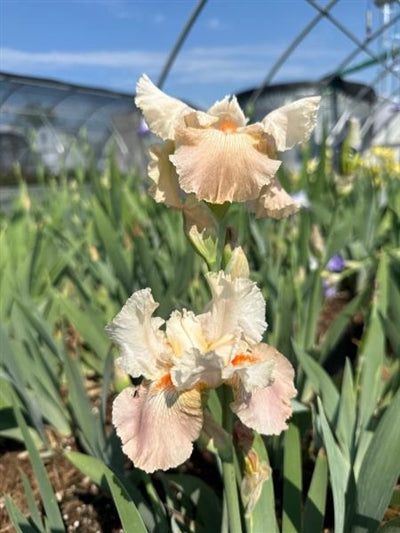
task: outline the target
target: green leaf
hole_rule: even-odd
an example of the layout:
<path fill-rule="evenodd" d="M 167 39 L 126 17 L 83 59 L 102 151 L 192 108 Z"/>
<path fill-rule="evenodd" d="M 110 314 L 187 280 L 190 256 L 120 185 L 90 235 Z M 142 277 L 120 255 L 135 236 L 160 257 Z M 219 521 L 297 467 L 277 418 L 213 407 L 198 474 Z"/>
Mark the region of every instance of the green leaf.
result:
<path fill-rule="evenodd" d="M 27 384 L 24 372 L 29 371 L 29 365 L 25 360 L 19 365 L 19 358 L 12 348 L 5 331 L 0 324 L 0 342 L 2 359 L 0 369 L 0 382 L 4 380 L 9 383 L 2 386 L 2 392 L 7 389 L 11 395 L 9 395 L 10 405 L 14 401 L 21 407 L 25 408 L 29 413 L 32 423 L 44 442 L 46 442 L 46 435 L 41 414 L 36 397 L 28 387 L 27 389 Z M 19 395 L 19 397 L 12 394 L 14 389 Z M 5 366 L 5 370 L 1 369 Z"/>
<path fill-rule="evenodd" d="M 47 473 L 40 458 L 39 454 L 31 438 L 25 421 L 18 407 L 14 404 L 14 410 L 16 418 L 23 435 L 26 447 L 29 453 L 29 457 L 37 480 L 44 508 L 46 512 L 49 527 L 53 533 L 60 533 L 65 531 L 64 525 L 54 492 L 47 476 Z"/>
<path fill-rule="evenodd" d="M 282 533 L 298 533 L 301 531 L 302 493 L 302 472 L 301 453 L 300 436 L 298 428 L 291 422 L 284 436 L 284 472 L 283 503 Z"/>
<path fill-rule="evenodd" d="M 77 423 L 80 430 L 79 435 L 83 445 L 94 455 L 99 458 L 104 458 L 105 442 L 104 428 L 100 428 L 98 421 L 99 416 L 94 413 L 84 385 L 80 368 L 80 362 L 65 355 L 64 358 L 64 366 L 68 383 L 68 398 L 73 411 L 74 418 Z"/>
<path fill-rule="evenodd" d="M 132 290 L 133 278 L 130 268 L 124 255 L 120 240 L 118 237 L 118 232 L 113 226 L 108 216 L 99 204 L 93 201 L 93 210 L 92 210 L 99 237 L 102 241 L 108 257 L 112 264 L 117 277 L 122 283 L 127 294 L 130 294 Z"/>
<path fill-rule="evenodd" d="M 362 359 L 360 386 L 361 384 L 359 411 L 360 409 L 359 422 L 362 428 L 366 427 L 371 416 L 375 408 L 384 384 L 381 373 L 381 369 L 384 361 L 385 347 L 385 334 L 381 317 L 386 318 L 388 295 L 389 287 L 388 280 L 389 278 L 388 257 L 386 253 L 382 252 L 380 259 L 375 283 L 376 285 L 370 318 L 368 326 L 362 340 L 360 352 Z"/>
<path fill-rule="evenodd" d="M 354 387 L 350 360 L 346 359 L 345 367 L 342 384 L 341 394 L 338 413 L 337 429 L 336 429 L 338 438 L 342 445 L 342 449 L 346 454 L 349 460 L 352 461 L 354 450 L 354 442 L 356 419 L 356 393 Z"/>
<path fill-rule="evenodd" d="M 10 407 L 5 407 L 0 409 L 0 436 L 1 436 L 22 442 L 24 441 L 21 431 L 16 421 L 13 409 Z M 42 441 L 36 431 L 30 427 L 27 427 L 35 446 L 39 448 L 42 444 Z M 4 381 L 0 379 L 0 390 L 5 388 L 9 384 Z"/>
<path fill-rule="evenodd" d="M 82 311 L 73 300 L 57 292 L 54 292 L 57 301 L 68 319 L 82 336 L 82 337 L 92 348 L 100 360 L 98 371 L 101 372 L 104 359 L 109 350 L 110 342 L 104 330 L 105 322 L 104 318 L 90 306 L 86 304 Z"/>
<path fill-rule="evenodd" d="M 222 516 L 222 511 L 219 499 L 213 489 L 201 479 L 187 474 L 170 474 L 166 474 L 167 479 L 174 482 L 187 497 L 189 497 L 192 503 L 196 508 L 195 519 L 196 527 L 201 526 L 206 532 L 210 531 L 220 531 Z"/>
<path fill-rule="evenodd" d="M 373 528 L 378 526 L 390 501 L 395 484 L 400 474 L 399 448 L 400 434 L 399 414 L 400 410 L 400 391 L 398 391 L 380 421 L 373 435 L 369 446 L 364 457 L 357 480 L 357 500 L 354 533 L 361 533 L 366 527 Z"/>
<path fill-rule="evenodd" d="M 17 533 L 37 533 L 37 530 L 30 524 L 28 520 L 18 508 L 13 500 L 10 496 L 6 495 L 4 501 L 5 501 L 5 505 L 11 521 Z"/>
<path fill-rule="evenodd" d="M 86 476 L 87 476 L 95 483 L 104 490 L 108 492 L 108 485 L 106 482 L 104 475 L 108 468 L 101 460 L 92 456 L 78 452 L 68 451 L 64 451 L 64 454 L 71 463 L 77 468 Z"/>
<path fill-rule="evenodd" d="M 107 476 L 111 477 L 114 475 L 110 468 L 108 468 L 104 462 L 92 456 L 77 452 L 69 451 L 65 451 L 64 453 L 68 460 L 85 475 L 87 476 L 103 490 L 108 493 L 112 490 L 108 482 Z M 149 530 L 153 530 L 155 522 L 154 518 L 137 487 L 127 478 L 119 477 L 119 483 L 125 487 L 125 491 L 129 493 L 130 497 L 135 503 L 139 510 Z M 161 525 L 161 531 L 163 531 L 160 517 L 163 513 L 157 513 L 158 521 Z"/>
<path fill-rule="evenodd" d="M 304 323 L 302 329 L 303 332 L 301 345 L 306 349 L 314 346 L 315 342 L 317 327 L 322 301 L 322 280 L 321 275 L 322 267 L 321 267 L 311 274 L 311 278 L 312 282 L 310 287 L 311 293 L 304 298 L 305 302 L 305 308 Z"/>
<path fill-rule="evenodd" d="M 19 473 L 20 473 L 29 509 L 32 521 L 41 532 L 43 529 L 43 523 L 41 517 L 40 512 L 36 504 L 33 492 L 28 478 L 23 470 L 19 469 Z"/>
<path fill-rule="evenodd" d="M 348 490 L 351 467 L 349 462 L 336 442 L 333 434 L 325 414 L 321 400 L 318 397 L 318 407 L 319 413 L 318 418 L 321 425 L 324 443 L 327 455 L 334 503 L 335 529 L 335 533 L 345 533 L 345 518 L 347 513 L 346 502 L 346 495 Z"/>
<path fill-rule="evenodd" d="M 130 497 L 124 486 L 122 484 L 114 474 L 106 471 L 105 476 L 114 500 L 123 527 L 126 532 L 131 531 L 137 533 L 147 533 L 145 525 L 134 502 Z"/>
<path fill-rule="evenodd" d="M 55 341 L 51 331 L 50 326 L 40 314 L 36 311 L 36 307 L 33 303 L 26 298 L 22 301 L 19 297 L 16 301 L 18 305 L 21 309 L 29 322 L 38 335 L 43 341 L 47 346 L 53 355 L 61 360 L 60 351 Z"/>
<path fill-rule="evenodd" d="M 329 376 L 317 361 L 316 361 L 304 351 L 295 343 L 293 343 L 295 353 L 300 363 L 301 368 L 304 370 L 311 383 L 314 392 L 321 397 L 325 409 L 330 422 L 333 422 L 336 416 L 339 400 L 339 394 L 334 384 Z"/>
<path fill-rule="evenodd" d="M 322 533 L 324 526 L 325 511 L 328 483 L 328 467 L 326 455 L 324 450 L 321 448 L 318 454 L 305 505 L 303 518 L 302 533 Z"/>

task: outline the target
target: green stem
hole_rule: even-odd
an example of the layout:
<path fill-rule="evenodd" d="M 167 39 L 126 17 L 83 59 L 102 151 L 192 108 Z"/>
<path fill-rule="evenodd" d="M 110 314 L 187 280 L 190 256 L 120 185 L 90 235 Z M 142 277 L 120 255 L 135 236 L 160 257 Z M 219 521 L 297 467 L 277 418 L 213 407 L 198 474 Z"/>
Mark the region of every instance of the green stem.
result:
<path fill-rule="evenodd" d="M 236 481 L 233 444 L 232 446 L 231 444 L 230 453 L 225 453 L 221 456 L 225 496 L 228 511 L 229 525 L 229 529 L 230 533 L 242 533 L 240 509 L 239 505 L 238 492 Z M 232 393 L 230 387 L 223 385 L 223 426 L 229 435 L 232 435 L 232 427 L 233 423 L 232 416 L 232 412 L 230 408 L 230 403 L 232 399 Z"/>

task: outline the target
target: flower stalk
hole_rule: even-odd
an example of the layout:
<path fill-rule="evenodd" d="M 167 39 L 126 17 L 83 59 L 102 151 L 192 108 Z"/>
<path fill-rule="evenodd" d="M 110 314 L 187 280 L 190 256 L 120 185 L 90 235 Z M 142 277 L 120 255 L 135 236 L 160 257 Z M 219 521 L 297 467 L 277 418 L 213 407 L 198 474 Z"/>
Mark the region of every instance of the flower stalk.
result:
<path fill-rule="evenodd" d="M 238 489 L 236 481 L 236 476 L 234 458 L 233 442 L 230 447 L 230 453 L 221 455 L 222 469 L 224 485 L 224 493 L 226 501 L 228 517 L 228 522 L 230 526 L 230 533 L 242 533 L 241 518 Z M 222 403 L 223 423 L 223 427 L 228 434 L 232 436 L 233 424 L 233 415 L 230 406 L 232 399 L 232 391 L 225 385 L 223 385 L 223 399 Z"/>

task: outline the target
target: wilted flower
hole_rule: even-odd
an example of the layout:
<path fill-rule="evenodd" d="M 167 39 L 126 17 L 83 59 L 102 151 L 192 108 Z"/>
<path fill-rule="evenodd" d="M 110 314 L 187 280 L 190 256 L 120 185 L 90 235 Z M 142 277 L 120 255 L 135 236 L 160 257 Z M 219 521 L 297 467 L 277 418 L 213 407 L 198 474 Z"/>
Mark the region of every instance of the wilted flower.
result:
<path fill-rule="evenodd" d="M 247 120 L 235 97 L 227 97 L 215 103 L 207 112 L 197 111 L 181 101 L 167 95 L 157 88 L 145 74 L 137 83 L 136 104 L 142 110 L 147 123 L 152 131 L 164 141 L 151 150 L 150 177 L 154 181 L 153 194 L 157 201 L 163 201 L 175 207 L 180 191 L 194 194 L 199 201 L 203 200 L 213 204 L 221 204 L 227 202 L 248 202 L 248 207 L 259 217 L 269 216 L 280 218 L 298 210 L 295 202 L 282 188 L 276 177 L 276 173 L 281 163 L 277 158 L 277 152 L 285 151 L 308 139 L 315 125 L 320 97 L 305 98 L 284 106 L 270 113 L 261 121 L 247 126 Z"/>
<path fill-rule="evenodd" d="M 260 497 L 264 482 L 268 480 L 271 476 L 271 467 L 264 461 L 260 461 L 259 457 L 256 451 L 251 448 L 244 457 L 244 462 L 245 466 L 244 473 L 241 485 L 241 494 L 243 503 L 245 507 L 246 513 L 251 514 Z"/>
<path fill-rule="evenodd" d="M 199 436 L 203 425 L 203 406 L 207 390 L 226 383 L 233 387 L 234 397 L 231 407 L 244 424 L 264 434 L 278 434 L 287 427 L 286 420 L 291 414 L 290 400 L 296 393 L 293 383 L 294 371 L 288 360 L 273 348 L 261 342 L 265 328 L 265 302 L 258 287 L 246 277 L 234 278 L 222 272 L 206 275 L 213 296 L 204 314 L 196 315 L 190 311 L 174 311 L 166 322 L 151 316 L 158 305 L 154 300 L 150 288 L 135 292 L 107 328 L 109 335 L 120 347 L 121 355 L 117 361 L 120 368 L 135 378 L 143 376 L 143 382 L 137 387 L 129 387 L 116 397 L 113 407 L 113 422 L 122 441 L 124 451 L 138 467 L 149 472 L 174 467 L 185 461 L 191 454 L 193 443 Z"/>

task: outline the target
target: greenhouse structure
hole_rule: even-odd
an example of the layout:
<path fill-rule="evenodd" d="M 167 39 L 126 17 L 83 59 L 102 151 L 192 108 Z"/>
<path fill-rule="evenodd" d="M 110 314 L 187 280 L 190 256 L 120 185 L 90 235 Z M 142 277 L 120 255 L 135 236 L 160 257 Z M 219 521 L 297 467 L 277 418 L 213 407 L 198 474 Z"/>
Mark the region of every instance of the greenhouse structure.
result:
<path fill-rule="evenodd" d="M 2 183 L 14 183 L 16 168 L 28 179 L 34 179 L 39 164 L 46 174 L 56 175 L 62 170 L 70 171 L 77 167 L 86 168 L 93 159 L 96 167 L 102 169 L 111 150 L 122 172 L 137 168 L 142 169 L 146 166 L 146 149 L 151 140 L 145 124 L 135 106 L 133 95 L 55 81 L 0 73 L 0 178 Z M 335 148 L 342 143 L 346 135 L 349 119 L 355 120 L 360 124 L 361 137 L 356 148 L 362 150 L 374 143 L 397 147 L 399 143 L 399 108 L 392 105 L 380 105 L 374 90 L 367 85 L 346 81 L 336 75 L 317 82 L 308 81 L 271 85 L 262 89 L 255 100 L 256 88 L 237 94 L 239 103 L 256 120 L 260 119 L 273 109 L 300 98 L 313 95 L 322 95 L 322 104 L 314 140 L 319 145 L 322 141 L 324 131 L 328 134 L 328 140 Z M 295 165 L 300 155 L 293 150 L 287 163 Z"/>
<path fill-rule="evenodd" d="M 119 167 L 123 172 L 135 167 L 143 167 L 146 137 L 146 130 L 143 126 L 140 115 L 134 106 L 133 95 L 75 85 L 44 79 L 39 79 L 0 73 L 0 174 L 2 183 L 12 181 L 15 163 L 18 162 L 20 170 L 27 179 L 33 179 L 38 165 L 43 166 L 46 172 L 54 175 L 64 169 L 71 170 L 78 166 L 87 167 L 93 157 L 97 168 L 101 169 L 108 154 L 113 150 Z"/>

